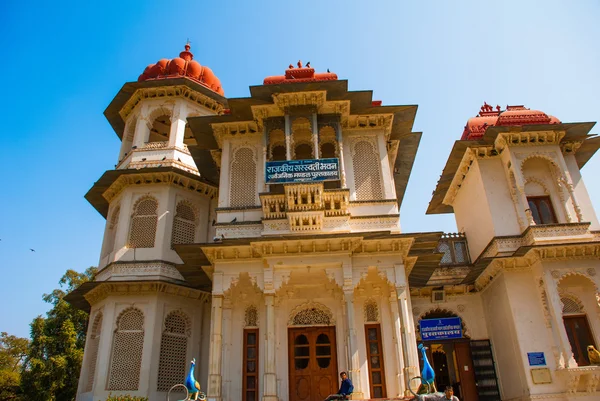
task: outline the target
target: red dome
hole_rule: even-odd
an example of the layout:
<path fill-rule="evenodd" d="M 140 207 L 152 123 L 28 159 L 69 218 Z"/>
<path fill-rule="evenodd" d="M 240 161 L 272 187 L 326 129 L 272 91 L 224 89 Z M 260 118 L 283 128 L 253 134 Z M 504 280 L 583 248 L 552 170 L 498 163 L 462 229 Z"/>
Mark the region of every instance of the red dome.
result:
<path fill-rule="evenodd" d="M 558 124 L 561 122 L 556 117 L 549 115 L 541 111 L 528 109 L 521 105 L 517 106 L 507 106 L 506 110 L 502 111 L 498 105 L 494 110 L 491 106 L 484 102 L 478 115 L 468 120 L 462 135 L 461 140 L 473 140 L 481 138 L 489 126 L 516 126 L 542 124 Z"/>
<path fill-rule="evenodd" d="M 201 66 L 197 61 L 193 60 L 193 55 L 190 51 L 190 45 L 186 44 L 185 49 L 179 56 L 171 60 L 167 59 L 160 59 L 157 63 L 147 66 L 143 73 L 138 78 L 139 82 L 150 80 L 170 78 L 184 76 L 202 84 L 221 95 L 225 95 L 220 82 L 220 81 L 208 67 Z"/>

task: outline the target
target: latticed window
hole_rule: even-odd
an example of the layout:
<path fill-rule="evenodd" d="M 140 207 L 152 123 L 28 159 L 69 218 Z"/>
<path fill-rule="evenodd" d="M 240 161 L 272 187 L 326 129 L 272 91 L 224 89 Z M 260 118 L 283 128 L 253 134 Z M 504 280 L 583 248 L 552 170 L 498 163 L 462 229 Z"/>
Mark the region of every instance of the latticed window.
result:
<path fill-rule="evenodd" d="M 133 391 L 138 390 L 142 357 L 144 337 L 144 315 L 138 308 L 128 308 L 120 314 L 117 320 L 117 328 L 114 334 L 109 378 L 107 390 L 115 391 L 118 390 L 124 390 Z"/>
<path fill-rule="evenodd" d="M 107 255 L 114 250 L 114 243 L 118 225 L 120 210 L 120 205 L 117 205 L 113 210 L 111 214 L 110 219 L 108 226 L 107 234 L 104 246 L 103 257 Z"/>
<path fill-rule="evenodd" d="M 92 391 L 94 381 L 97 358 L 102 324 L 103 316 L 100 311 L 96 316 L 93 322 L 90 337 L 88 341 L 87 351 L 88 359 L 88 365 L 86 383 L 84 392 Z"/>
<path fill-rule="evenodd" d="M 256 307 L 257 306 L 251 305 L 246 308 L 245 313 L 245 327 L 257 327 L 258 325 L 258 312 Z"/>
<path fill-rule="evenodd" d="M 580 314 L 584 313 L 583 307 L 579 301 L 570 297 L 562 297 L 561 300 L 563 307 L 562 311 L 563 315 L 566 314 Z"/>
<path fill-rule="evenodd" d="M 378 322 L 379 320 L 379 313 L 377 303 L 373 300 L 367 300 L 364 306 L 365 322 Z"/>
<path fill-rule="evenodd" d="M 196 220 L 196 214 L 192 205 L 184 201 L 178 203 L 176 209 L 176 213 L 174 218 L 171 245 L 180 244 L 190 244 L 195 242 Z"/>
<path fill-rule="evenodd" d="M 155 242 L 156 230 L 158 219 L 157 211 L 158 207 L 158 203 L 155 199 L 148 197 L 139 200 L 134 207 L 134 211 L 130 229 L 128 245 L 129 248 L 153 248 Z"/>
<path fill-rule="evenodd" d="M 251 148 L 243 147 L 235 151 L 231 165 L 230 174 L 230 206 L 235 207 L 254 206 L 256 195 L 256 163 L 254 159 L 254 153 Z"/>
<path fill-rule="evenodd" d="M 301 311 L 297 313 L 294 317 L 292 321 L 292 325 L 331 325 L 331 318 L 325 311 L 315 308 L 309 308 Z"/>
<path fill-rule="evenodd" d="M 157 383 L 157 391 L 167 391 L 176 384 L 181 383 L 185 378 L 186 361 L 188 342 L 191 332 L 191 326 L 188 316 L 179 311 L 169 313 L 165 319 L 161 342 Z"/>
<path fill-rule="evenodd" d="M 383 195 L 379 155 L 373 143 L 366 141 L 359 141 L 354 145 L 353 160 L 353 167 L 356 196 L 357 200 L 365 200 L 382 199 Z"/>

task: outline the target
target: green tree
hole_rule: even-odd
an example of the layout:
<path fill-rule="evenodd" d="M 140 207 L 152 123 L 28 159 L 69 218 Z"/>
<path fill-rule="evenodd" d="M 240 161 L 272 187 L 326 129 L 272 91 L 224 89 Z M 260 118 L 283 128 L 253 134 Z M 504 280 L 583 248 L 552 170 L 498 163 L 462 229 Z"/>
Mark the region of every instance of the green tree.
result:
<path fill-rule="evenodd" d="M 3 331 L 0 335 L 0 401 L 17 400 L 21 400 L 20 381 L 20 372 L 22 364 L 28 352 L 29 340 L 24 338 L 20 338 L 9 334 Z"/>
<path fill-rule="evenodd" d="M 97 270 L 94 266 L 81 273 L 69 269 L 59 282 L 61 288 L 43 296 L 44 300 L 53 305 L 45 318 L 41 316 L 36 317 L 31 324 L 31 341 L 26 359 L 21 372 L 21 389 L 28 399 L 39 401 L 70 401 L 75 399 L 85 343 L 88 319 L 88 314 L 75 308 L 64 300 L 65 295 L 85 282 L 93 280 Z"/>

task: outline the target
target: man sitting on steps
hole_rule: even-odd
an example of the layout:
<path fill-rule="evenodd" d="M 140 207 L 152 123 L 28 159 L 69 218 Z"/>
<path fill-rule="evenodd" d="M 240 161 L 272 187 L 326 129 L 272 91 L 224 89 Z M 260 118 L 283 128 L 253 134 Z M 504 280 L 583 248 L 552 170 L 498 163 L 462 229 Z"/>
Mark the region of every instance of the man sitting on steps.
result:
<path fill-rule="evenodd" d="M 444 394 L 438 393 L 432 394 L 420 395 L 416 398 L 412 400 L 427 401 L 459 401 L 458 397 L 454 396 L 453 386 L 446 386 Z"/>
<path fill-rule="evenodd" d="M 324 401 L 339 400 L 347 400 L 349 395 L 353 392 L 353 385 L 351 381 L 348 377 L 346 372 L 340 372 L 341 381 L 341 385 L 338 393 L 329 395 Z"/>

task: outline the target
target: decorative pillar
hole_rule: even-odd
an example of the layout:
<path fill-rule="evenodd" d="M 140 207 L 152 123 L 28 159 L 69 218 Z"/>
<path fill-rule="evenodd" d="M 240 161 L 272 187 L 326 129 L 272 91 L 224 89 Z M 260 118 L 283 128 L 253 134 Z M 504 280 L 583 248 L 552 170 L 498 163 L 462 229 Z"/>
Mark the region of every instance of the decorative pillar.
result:
<path fill-rule="evenodd" d="M 314 153 L 314 157 L 315 159 L 319 159 L 320 158 L 319 145 L 318 126 L 317 121 L 317 114 L 316 112 L 312 114 L 312 137 Z"/>
<path fill-rule="evenodd" d="M 573 368 L 578 366 L 575 360 L 562 318 L 562 308 L 559 293 L 554 279 L 550 270 L 545 270 L 543 278 L 545 291 L 547 296 L 549 313 L 551 318 L 551 323 L 555 330 L 559 341 L 559 368 Z"/>
<path fill-rule="evenodd" d="M 413 324 L 412 314 L 409 308 L 409 303 L 407 290 L 406 286 L 400 286 L 396 285 L 396 291 L 399 313 L 401 322 L 402 342 L 404 353 L 404 375 L 407 385 L 406 387 L 408 391 L 408 384 L 410 379 L 416 376 L 419 376 L 419 363 L 417 349 L 417 342 Z M 414 391 L 418 390 L 418 383 L 417 380 L 410 382 Z"/>
<path fill-rule="evenodd" d="M 342 188 L 346 188 L 346 179 L 344 163 L 343 148 L 343 138 L 341 126 L 340 122 L 336 122 L 335 125 L 336 136 L 338 144 L 339 150 L 339 163 L 340 167 L 341 185 Z"/>
<path fill-rule="evenodd" d="M 351 399 L 363 399 L 364 395 L 362 390 L 360 370 L 360 362 L 358 352 L 355 326 L 354 315 L 353 293 L 353 289 L 344 289 L 344 298 L 346 305 L 346 314 L 348 331 L 347 333 L 349 361 L 348 362 L 349 370 L 348 374 L 354 386 L 354 390 Z"/>
<path fill-rule="evenodd" d="M 292 158 L 291 145 L 291 123 L 289 114 L 285 114 L 285 136 L 286 156 L 286 160 L 291 160 Z"/>
<path fill-rule="evenodd" d="M 398 307 L 397 297 L 392 294 L 389 298 L 391 312 L 393 324 L 394 342 L 396 352 L 397 368 L 398 398 L 407 394 L 407 382 L 404 373 L 405 362 L 406 356 L 402 345 L 401 324 L 401 319 Z"/>
<path fill-rule="evenodd" d="M 168 142 L 168 147 L 174 147 L 183 148 L 185 131 L 187 116 L 187 108 L 184 102 L 180 101 L 174 108 L 173 114 L 171 118 L 171 124 L 169 137 Z"/>
<path fill-rule="evenodd" d="M 208 401 L 221 401 L 222 378 L 221 374 L 222 356 L 222 340 L 223 296 L 222 294 L 218 295 L 213 294 L 212 299 L 211 330 L 211 340 L 209 356 L 209 367 L 207 397 Z"/>
<path fill-rule="evenodd" d="M 274 293 L 265 293 L 264 297 L 266 309 L 266 331 L 264 351 L 264 376 L 263 383 L 264 387 L 262 401 L 277 401 L 277 380 L 275 366 L 275 362 L 276 358 L 275 353 L 275 322 L 274 299 Z"/>
<path fill-rule="evenodd" d="M 150 130 L 148 118 L 146 115 L 140 115 L 140 117 L 138 118 L 135 130 L 134 139 L 132 148 L 143 148 L 149 140 Z"/>
<path fill-rule="evenodd" d="M 258 170 L 262 171 L 262 177 L 259 177 L 259 183 L 263 183 L 260 186 L 262 192 L 267 192 L 268 187 L 266 183 L 266 164 L 268 157 L 267 152 L 269 140 L 269 134 L 266 123 L 263 128 L 262 149 L 262 168 Z"/>
<path fill-rule="evenodd" d="M 230 173 L 231 159 L 233 156 L 231 150 L 231 143 L 229 140 L 225 140 L 222 145 L 220 173 L 219 192 L 218 207 L 229 207 L 230 191 Z"/>

